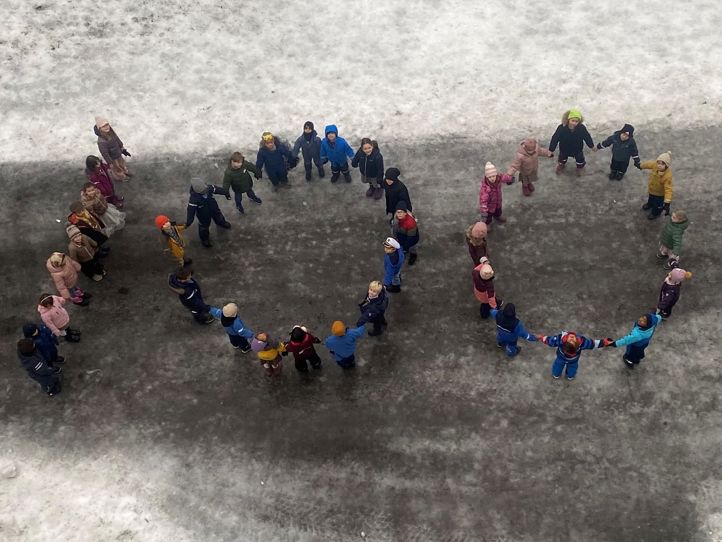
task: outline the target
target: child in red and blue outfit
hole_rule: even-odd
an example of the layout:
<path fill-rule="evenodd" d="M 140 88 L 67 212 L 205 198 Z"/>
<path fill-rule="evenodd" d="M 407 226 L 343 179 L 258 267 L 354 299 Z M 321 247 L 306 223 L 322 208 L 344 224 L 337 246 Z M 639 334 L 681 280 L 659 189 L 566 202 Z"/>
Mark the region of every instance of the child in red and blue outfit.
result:
<path fill-rule="evenodd" d="M 605 339 L 589 339 L 574 332 L 562 331 L 559 335 L 551 336 L 537 335 L 537 339 L 548 346 L 557 348 L 556 357 L 552 366 L 552 375 L 554 379 L 559 379 L 564 371 L 566 374 L 566 378 L 569 382 L 574 379 L 578 370 L 578 364 L 582 350 L 598 348 L 610 345 L 613 341 Z"/>

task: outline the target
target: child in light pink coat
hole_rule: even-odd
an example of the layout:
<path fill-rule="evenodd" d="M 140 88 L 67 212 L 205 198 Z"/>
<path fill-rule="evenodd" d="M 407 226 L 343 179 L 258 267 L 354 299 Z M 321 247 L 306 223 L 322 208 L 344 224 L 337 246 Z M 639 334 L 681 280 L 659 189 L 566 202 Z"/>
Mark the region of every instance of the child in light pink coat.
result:
<path fill-rule="evenodd" d="M 487 162 L 485 166 L 485 176 L 481 183 L 479 200 L 480 206 L 481 221 L 487 225 L 487 231 L 491 230 L 490 225 L 494 217 L 498 223 L 506 223 L 506 219 L 502 217 L 502 184 L 511 184 L 514 180 L 511 175 L 498 173 L 497 169 L 491 162 Z"/>
<path fill-rule="evenodd" d="M 37 309 L 44 323 L 56 337 L 64 337 L 67 342 L 80 342 L 80 331 L 69 328 L 70 319 L 69 315 L 64 306 L 66 302 L 64 298 L 47 293 L 43 293 L 40 297 Z"/>
<path fill-rule="evenodd" d="M 554 154 L 547 149 L 538 145 L 537 139 L 531 138 L 526 138 L 521 143 L 517 151 L 515 158 L 507 170 L 507 174 L 514 176 L 518 171 L 520 180 L 522 184 L 522 191 L 525 196 L 530 196 L 535 189 L 533 183 L 538 180 L 539 156 L 553 158 Z"/>
<path fill-rule="evenodd" d="M 74 304 L 82 306 L 88 306 L 91 295 L 77 287 L 78 279 L 78 272 L 81 268 L 80 264 L 62 252 L 54 252 L 46 262 L 46 267 L 60 295 L 65 299 L 70 299 Z"/>

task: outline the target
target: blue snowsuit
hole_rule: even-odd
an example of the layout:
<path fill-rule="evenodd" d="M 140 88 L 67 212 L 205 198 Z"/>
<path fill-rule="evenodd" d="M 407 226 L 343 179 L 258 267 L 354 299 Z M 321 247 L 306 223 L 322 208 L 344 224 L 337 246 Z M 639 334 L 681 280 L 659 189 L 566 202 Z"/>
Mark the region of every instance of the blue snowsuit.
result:
<path fill-rule="evenodd" d="M 244 323 L 239 316 L 231 317 L 224 316 L 221 308 L 211 307 L 210 312 L 212 316 L 221 321 L 221 324 L 228 335 L 231 343 L 236 349 L 240 347 L 245 350 L 250 349 L 250 344 L 248 340 L 254 338 L 254 333 Z"/>
<path fill-rule="evenodd" d="M 293 156 L 291 151 L 288 146 L 275 136 L 274 138 L 275 150 L 268 150 L 262 141 L 257 154 L 256 168 L 257 172 L 256 176 L 259 180 L 262 176 L 262 170 L 265 166 L 266 173 L 273 186 L 288 183 L 288 169 L 295 166 L 298 160 Z"/>
<path fill-rule="evenodd" d="M 565 370 L 567 380 L 573 380 L 578 370 L 578 364 L 582 350 L 598 348 L 602 345 L 602 341 L 589 339 L 581 335 L 576 335 L 580 342 L 580 346 L 576 352 L 572 354 L 565 353 L 562 347 L 564 339 L 571 333 L 564 331 L 561 334 L 553 336 L 544 336 L 542 342 L 548 346 L 557 348 L 556 357 L 552 366 L 552 376 L 557 380 Z"/>
<path fill-rule="evenodd" d="M 175 274 L 170 274 L 168 279 L 168 283 L 172 288 L 181 289 L 185 291 L 178 296 L 183 306 L 190 310 L 195 320 L 203 324 L 211 308 L 204 302 L 199 284 L 195 279 L 191 278 L 186 282 L 181 281 Z"/>
<path fill-rule="evenodd" d="M 384 286 L 401 286 L 401 278 L 400 274 L 402 269 L 405 257 L 403 249 L 397 249 L 395 254 L 399 255 L 394 264 L 393 254 L 385 254 L 384 259 L 384 273 L 383 282 Z"/>
<path fill-rule="evenodd" d="M 325 129 L 326 136 L 330 133 L 336 134 L 336 138 L 334 142 L 330 143 L 327 137 L 322 140 L 320 152 L 322 163 L 331 162 L 331 171 L 338 177 L 338 173 L 342 172 L 347 176 L 349 169 L 348 160 L 354 158 L 354 152 L 346 140 L 338 135 L 338 128 L 334 125 L 328 125 Z"/>
<path fill-rule="evenodd" d="M 345 334 L 341 336 L 332 335 L 323 340 L 323 344 L 332 353 L 337 364 L 343 368 L 350 368 L 355 366 L 355 357 L 354 357 L 356 342 L 366 331 L 364 325 L 351 329 L 347 329 Z"/>
<path fill-rule="evenodd" d="M 190 227 L 196 217 L 198 218 L 198 230 L 200 239 L 204 244 L 208 242 L 210 235 L 209 228 L 212 221 L 224 228 L 230 227 L 219 207 L 217 202 L 213 197 L 214 194 L 220 194 L 226 196 L 230 200 L 230 191 L 221 187 L 213 185 L 208 185 L 206 193 L 202 194 L 195 192 L 191 187 L 187 209 L 186 228 Z"/>
<path fill-rule="evenodd" d="M 50 365 L 54 364 L 58 357 L 58 348 L 57 350 L 58 341 L 57 337 L 53 334 L 51 330 L 43 324 L 37 325 L 38 334 L 31 337 L 35 345 L 37 350 Z"/>
<path fill-rule="evenodd" d="M 521 321 L 517 321 L 513 329 L 507 329 L 497 322 L 497 344 L 504 347 L 508 356 L 513 357 L 517 355 L 519 350 L 517 343 L 519 338 L 532 342 L 537 341 L 536 337 L 527 331 Z M 491 308 L 490 315 L 497 320 L 497 315 L 503 311 Z"/>
<path fill-rule="evenodd" d="M 645 350 L 651 340 L 653 335 L 656 330 L 656 326 L 662 321 L 662 316 L 655 314 L 649 314 L 648 317 L 652 323 L 648 328 L 644 329 L 640 327 L 636 322 L 630 333 L 621 339 L 614 341 L 614 346 L 626 346 L 624 358 L 635 365 L 641 362 L 645 355 Z"/>

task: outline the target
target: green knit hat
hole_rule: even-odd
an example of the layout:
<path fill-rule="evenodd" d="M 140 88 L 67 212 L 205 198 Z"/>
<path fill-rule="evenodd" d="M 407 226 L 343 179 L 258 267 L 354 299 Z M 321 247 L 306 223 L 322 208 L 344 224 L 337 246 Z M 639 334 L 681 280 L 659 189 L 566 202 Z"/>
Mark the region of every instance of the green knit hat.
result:
<path fill-rule="evenodd" d="M 570 109 L 567 115 L 568 120 L 575 119 L 576 119 L 580 121 L 582 120 L 582 115 L 580 111 L 576 109 Z"/>

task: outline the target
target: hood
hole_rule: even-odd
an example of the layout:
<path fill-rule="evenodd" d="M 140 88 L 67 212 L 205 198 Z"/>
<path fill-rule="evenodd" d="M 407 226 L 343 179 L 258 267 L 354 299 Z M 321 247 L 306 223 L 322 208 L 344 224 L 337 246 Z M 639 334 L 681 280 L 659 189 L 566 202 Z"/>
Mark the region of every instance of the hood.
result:
<path fill-rule="evenodd" d="M 330 133 L 335 133 L 338 137 L 338 130 L 336 126 L 336 125 L 331 124 L 326 126 L 324 131 L 327 136 Z"/>
<path fill-rule="evenodd" d="M 56 273 L 62 273 L 64 269 L 65 266 L 61 267 L 57 267 L 57 268 L 52 265 L 49 258 L 46 262 L 46 267 L 47 269 L 51 274 Z M 66 258 L 67 260 L 67 255 Z"/>
<path fill-rule="evenodd" d="M 620 129 L 619 133 L 625 132 L 628 133 L 630 137 L 633 137 L 634 130 L 633 126 L 627 123 L 625 123 L 621 130 Z"/>
<path fill-rule="evenodd" d="M 528 156 L 533 156 L 537 151 L 538 144 L 536 139 L 532 138 L 525 138 L 520 144 L 518 151 L 521 154 Z M 527 147 L 531 147 L 532 149 L 530 152 Z"/>
<path fill-rule="evenodd" d="M 670 221 L 670 224 L 672 228 L 684 231 L 686 230 L 689 224 L 689 221 L 690 220 L 686 219 L 682 222 L 677 222 L 677 223 Z"/>

